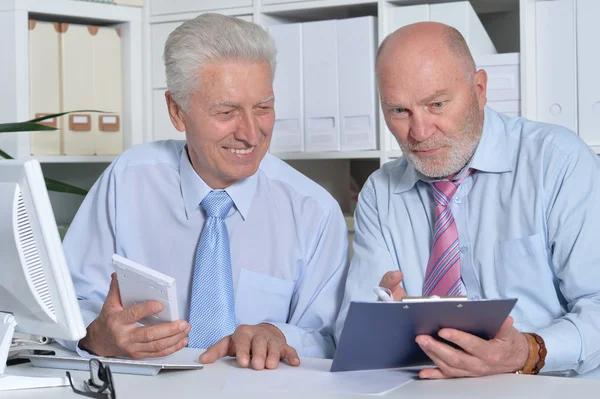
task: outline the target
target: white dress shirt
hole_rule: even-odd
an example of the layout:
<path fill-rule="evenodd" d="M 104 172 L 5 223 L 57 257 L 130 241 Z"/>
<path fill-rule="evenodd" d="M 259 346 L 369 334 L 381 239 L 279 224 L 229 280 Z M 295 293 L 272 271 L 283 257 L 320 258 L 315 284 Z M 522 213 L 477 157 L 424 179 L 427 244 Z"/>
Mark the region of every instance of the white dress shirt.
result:
<path fill-rule="evenodd" d="M 332 357 L 334 352 L 333 328 L 341 302 L 348 261 L 347 229 L 339 205 L 327 191 L 274 156 L 267 154 L 254 175 L 235 183 L 226 190 L 235 203 L 225 220 L 230 242 L 237 325 L 269 322 L 279 328 L 300 356 Z M 180 317 L 187 320 L 190 306 L 190 295 L 197 244 L 206 218 L 199 204 L 212 189 L 197 175 L 189 160 L 184 141 L 161 141 L 136 146 L 126 151 L 111 164 L 91 189 L 78 212 L 64 240 L 64 246 L 86 326 L 98 316 L 107 293 L 111 274 L 115 270 L 110 258 L 115 253 L 176 278 Z M 75 350 L 76 342 L 67 345 Z"/>

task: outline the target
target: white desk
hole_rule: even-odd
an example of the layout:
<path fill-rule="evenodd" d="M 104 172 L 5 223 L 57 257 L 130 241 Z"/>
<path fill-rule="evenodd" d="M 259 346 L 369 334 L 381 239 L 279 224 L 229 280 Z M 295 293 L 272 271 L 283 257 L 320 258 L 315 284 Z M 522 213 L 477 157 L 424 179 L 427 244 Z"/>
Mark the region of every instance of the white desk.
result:
<path fill-rule="evenodd" d="M 427 398 L 462 399 L 466 397 L 491 399 L 496 398 L 554 398 L 558 399 L 573 398 L 597 398 L 600 391 L 600 380 L 577 379 L 556 377 L 507 374 L 473 379 L 462 379 L 439 381 L 413 381 L 384 396 L 386 397 L 407 399 L 414 398 Z M 301 398 L 365 398 L 364 395 L 340 395 L 293 392 L 238 393 L 222 392 L 232 363 L 228 358 L 211 365 L 206 365 L 203 370 L 185 371 L 163 371 L 154 377 L 119 374 L 114 375 L 117 397 L 121 399 L 138 398 L 158 399 L 213 398 L 227 397 L 292 399 Z M 0 393 L 0 398 L 42 398 L 46 399 L 63 398 L 84 398 L 73 393 L 70 387 L 4 392 Z M 65 376 L 65 370 L 37 369 L 28 364 L 10 366 L 12 370 L 22 369 L 22 373 Z M 87 372 L 77 371 L 72 373 L 79 383 L 90 376 Z"/>

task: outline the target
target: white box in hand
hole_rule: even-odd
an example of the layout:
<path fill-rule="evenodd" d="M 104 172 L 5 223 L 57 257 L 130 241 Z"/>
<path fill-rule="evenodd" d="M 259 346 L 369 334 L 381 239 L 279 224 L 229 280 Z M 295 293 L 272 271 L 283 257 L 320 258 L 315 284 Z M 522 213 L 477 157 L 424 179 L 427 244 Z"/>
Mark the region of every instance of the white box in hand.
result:
<path fill-rule="evenodd" d="M 150 268 L 139 264 L 116 254 L 111 257 L 116 270 L 122 305 L 126 308 L 151 300 L 160 302 L 163 306 L 163 310 L 159 313 L 140 320 L 139 322 L 145 325 L 150 325 L 178 320 L 179 315 L 175 279 Z"/>

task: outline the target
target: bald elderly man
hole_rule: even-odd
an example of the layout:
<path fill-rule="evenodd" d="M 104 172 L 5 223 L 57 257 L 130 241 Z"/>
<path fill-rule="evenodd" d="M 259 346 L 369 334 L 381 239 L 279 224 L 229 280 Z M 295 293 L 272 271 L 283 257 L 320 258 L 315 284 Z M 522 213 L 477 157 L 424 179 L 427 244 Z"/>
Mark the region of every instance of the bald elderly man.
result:
<path fill-rule="evenodd" d="M 382 109 L 387 125 L 401 146 L 403 157 L 385 165 L 370 177 L 361 191 L 355 215 L 354 255 L 347 280 L 344 299 L 336 327 L 338 339 L 351 300 L 374 300 L 372 290 L 377 284 L 390 288 L 396 301 L 405 295 L 465 295 L 472 299 L 519 298 L 516 306 L 495 337 L 487 341 L 457 330 L 443 329 L 438 334 L 462 349 L 456 349 L 429 336 L 417 336 L 416 341 L 437 367 L 420 371 L 421 378 L 444 378 L 488 375 L 513 372 L 531 373 L 557 371 L 587 372 L 600 364 L 600 160 L 572 131 L 565 128 L 502 115 L 485 106 L 487 78 L 485 70 L 477 70 L 464 38 L 453 28 L 437 23 L 419 23 L 401 28 L 385 39 L 377 55 L 376 70 Z"/>

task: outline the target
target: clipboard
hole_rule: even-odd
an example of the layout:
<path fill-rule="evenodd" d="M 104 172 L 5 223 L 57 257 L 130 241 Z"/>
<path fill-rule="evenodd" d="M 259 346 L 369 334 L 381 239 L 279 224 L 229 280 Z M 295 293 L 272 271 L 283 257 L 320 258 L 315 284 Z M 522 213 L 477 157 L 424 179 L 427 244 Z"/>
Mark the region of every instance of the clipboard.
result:
<path fill-rule="evenodd" d="M 433 300 L 424 299 L 416 302 L 351 302 L 330 371 L 334 372 L 341 371 L 384 369 L 433 365 L 433 363 L 415 341 L 417 335 L 426 334 L 437 338 L 437 332 L 443 328 L 452 328 L 467 332 L 484 339 L 490 339 L 495 336 L 518 300 L 515 299 L 455 301 Z"/>

